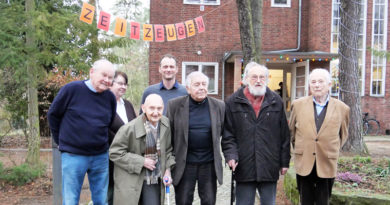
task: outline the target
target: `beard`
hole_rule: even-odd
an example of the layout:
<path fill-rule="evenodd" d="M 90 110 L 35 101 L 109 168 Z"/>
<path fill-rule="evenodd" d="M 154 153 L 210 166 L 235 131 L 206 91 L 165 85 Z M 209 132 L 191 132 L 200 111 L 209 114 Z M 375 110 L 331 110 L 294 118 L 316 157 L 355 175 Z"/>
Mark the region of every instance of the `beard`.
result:
<path fill-rule="evenodd" d="M 252 95 L 257 97 L 258 96 L 264 96 L 266 92 L 266 86 L 264 85 L 260 88 L 255 87 L 257 86 L 253 86 L 249 84 L 248 87 L 249 91 Z"/>

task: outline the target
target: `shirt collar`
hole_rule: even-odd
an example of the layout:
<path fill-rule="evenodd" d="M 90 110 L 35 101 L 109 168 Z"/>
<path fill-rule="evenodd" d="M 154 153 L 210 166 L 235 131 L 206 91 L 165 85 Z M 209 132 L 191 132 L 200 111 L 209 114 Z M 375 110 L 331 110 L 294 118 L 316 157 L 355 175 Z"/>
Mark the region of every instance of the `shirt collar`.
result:
<path fill-rule="evenodd" d="M 92 92 L 97 93 L 96 89 L 94 88 L 90 79 L 86 81 L 85 82 L 86 85 Z"/>
<path fill-rule="evenodd" d="M 121 97 L 119 100 L 119 101 L 120 104 L 124 105 L 124 101 Z"/>
<path fill-rule="evenodd" d="M 162 89 L 166 89 L 167 90 L 164 85 L 162 80 L 159 85 L 159 89 L 161 90 Z M 179 86 L 179 84 L 176 80 L 175 83 L 172 88 L 173 89 L 174 88 L 178 88 Z"/>
<path fill-rule="evenodd" d="M 314 96 L 313 97 L 313 101 L 316 105 L 317 106 L 322 106 L 322 107 L 326 106 L 329 100 L 329 95 L 328 93 L 325 103 L 321 104 L 317 102 Z"/>

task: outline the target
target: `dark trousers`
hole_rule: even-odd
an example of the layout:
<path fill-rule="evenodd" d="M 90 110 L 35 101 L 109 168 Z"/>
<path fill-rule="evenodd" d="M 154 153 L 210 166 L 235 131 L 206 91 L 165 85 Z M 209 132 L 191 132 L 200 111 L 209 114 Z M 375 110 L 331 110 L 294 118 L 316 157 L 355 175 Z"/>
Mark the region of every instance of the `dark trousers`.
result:
<path fill-rule="evenodd" d="M 276 181 L 274 182 L 237 182 L 236 191 L 236 205 L 251 205 L 255 204 L 255 199 L 256 189 L 257 189 L 260 195 L 260 199 L 261 205 L 274 205 L 275 203 L 276 197 L 277 183 Z"/>
<path fill-rule="evenodd" d="M 214 165 L 214 161 L 209 163 L 201 164 L 191 164 L 187 163 L 182 177 L 179 183 L 175 188 L 175 199 L 177 205 L 192 205 L 193 200 L 194 196 L 194 193 L 196 182 L 198 182 L 198 191 L 201 203 L 201 205 L 214 205 L 216 202 L 216 191 L 217 187 L 216 182 L 216 175 Z"/>
<path fill-rule="evenodd" d="M 140 200 L 141 200 L 141 205 L 160 205 L 160 200 L 161 192 L 160 185 L 161 187 L 160 181 L 158 184 L 154 184 L 146 185 L 148 184 L 144 181 L 143 183 Z"/>
<path fill-rule="evenodd" d="M 315 164 L 311 172 L 308 176 L 303 176 L 297 175 L 296 180 L 297 178 L 297 184 L 298 190 L 300 194 L 301 205 L 329 205 L 329 200 L 331 196 L 332 188 L 334 182 L 334 178 L 321 178 L 317 176 L 316 168 Z"/>

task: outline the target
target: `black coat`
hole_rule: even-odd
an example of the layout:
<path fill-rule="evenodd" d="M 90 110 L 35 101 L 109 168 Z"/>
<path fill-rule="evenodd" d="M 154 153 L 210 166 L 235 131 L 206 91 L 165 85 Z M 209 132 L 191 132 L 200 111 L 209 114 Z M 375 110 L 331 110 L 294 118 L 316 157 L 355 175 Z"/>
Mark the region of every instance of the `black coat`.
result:
<path fill-rule="evenodd" d="M 260 112 L 257 118 L 253 108 L 243 92 L 244 88 L 241 88 L 228 98 L 226 102 L 224 132 L 222 139 L 222 149 L 227 163 L 231 158 L 239 162 L 235 172 L 235 180 L 241 182 L 247 182 L 254 181 L 258 182 L 265 181 L 277 181 L 279 177 L 279 170 L 283 167 L 289 167 L 290 155 L 290 137 L 288 125 L 283 106 L 283 103 L 279 95 L 267 88 Z"/>

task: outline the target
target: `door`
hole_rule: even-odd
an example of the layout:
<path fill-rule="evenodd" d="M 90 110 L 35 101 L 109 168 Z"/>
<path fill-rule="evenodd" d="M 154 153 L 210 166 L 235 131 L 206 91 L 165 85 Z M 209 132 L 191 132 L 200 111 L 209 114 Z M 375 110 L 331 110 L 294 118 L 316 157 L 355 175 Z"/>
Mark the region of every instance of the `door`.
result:
<path fill-rule="evenodd" d="M 309 91 L 308 84 L 309 68 L 309 64 L 308 60 L 303 62 L 298 62 L 293 64 L 292 67 L 292 84 L 291 86 L 292 90 L 291 94 L 291 98 L 292 102 L 294 100 L 308 95 Z"/>

